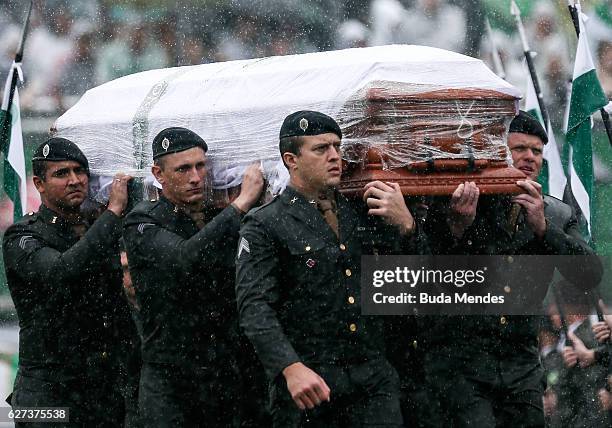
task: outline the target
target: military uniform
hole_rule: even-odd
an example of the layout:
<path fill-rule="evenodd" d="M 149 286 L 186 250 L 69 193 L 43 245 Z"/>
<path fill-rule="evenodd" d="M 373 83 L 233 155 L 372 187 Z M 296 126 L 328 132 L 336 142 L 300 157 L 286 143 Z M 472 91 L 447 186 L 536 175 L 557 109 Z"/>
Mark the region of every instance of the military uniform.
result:
<path fill-rule="evenodd" d="M 199 229 L 193 219 L 163 196 L 157 201 L 140 203 L 125 219 L 124 236 L 131 273 L 139 305 L 142 324 L 142 354 L 143 364 L 140 387 L 140 410 L 146 426 L 191 426 L 205 421 L 210 426 L 231 426 L 236 415 L 236 396 L 235 349 L 237 341 L 237 318 L 232 284 L 234 243 L 237 242 L 241 213 L 230 205 Z"/>
<path fill-rule="evenodd" d="M 362 254 L 387 253 L 397 250 L 410 253 L 424 251 L 426 241 L 416 231 L 411 238 L 398 239 L 399 232 L 379 221 L 366 218 L 367 209 L 358 207 L 340 195 L 336 196 L 338 207 L 339 238 L 326 222 L 314 203 L 288 186 L 281 195 L 265 206 L 251 211 L 246 217 L 241 229 L 237 260 L 237 282 L 236 287 L 241 326 L 253 344 L 271 382 L 270 395 L 274 426 L 299 426 L 309 420 L 316 426 L 356 426 L 360 423 L 376 423 L 382 426 L 400 426 L 402 422 L 399 406 L 399 387 L 397 374 L 386 359 L 383 332 L 383 317 L 361 315 L 360 263 Z M 300 361 L 320 375 L 331 388 L 331 403 L 322 403 L 314 409 L 300 412 L 292 400 L 281 372 L 285 367 Z"/>
<path fill-rule="evenodd" d="M 119 426 L 123 420 L 123 403 L 120 371 L 129 330 L 132 326 L 126 301 L 123 296 L 118 244 L 121 233 L 121 219 L 110 211 L 106 211 L 92 224 L 87 223 L 79 225 L 88 229 L 81 239 L 74 226 L 42 204 L 38 213 L 29 215 L 10 227 L 4 235 L 3 250 L 9 289 L 16 308 L 20 326 L 19 367 L 12 399 L 12 406 L 57 406 L 70 408 L 70 421 L 89 426 Z"/>
<path fill-rule="evenodd" d="M 602 411 L 600 402 L 597 396 L 598 390 L 606 386 L 608 367 L 601 364 L 595 363 L 587 367 L 582 367 L 578 365 L 568 368 L 562 363 L 558 388 L 558 427 L 570 426 L 589 427 L 609 427 L 611 422 L 607 413 Z M 592 332 L 592 323 L 597 321 L 596 317 L 592 316 L 583 320 L 575 326 L 567 326 L 584 344 L 589 349 L 596 349 L 598 344 Z M 561 337 L 559 348 L 562 350 L 566 344 L 565 337 Z"/>
<path fill-rule="evenodd" d="M 542 409 L 543 373 L 538 359 L 537 344 L 537 332 L 541 317 L 537 316 L 440 317 L 433 319 L 425 365 L 427 377 L 444 420 L 460 426 L 510 426 L 519 422 L 524 426 L 544 426 L 544 418 Z M 576 259 L 583 264 L 581 271 L 574 266 L 562 265 L 556 267 L 566 278 L 585 288 L 592 288 L 599 283 L 602 273 L 601 263 L 580 235 L 576 218 L 569 206 L 551 196 L 544 196 L 547 229 L 543 240 L 537 240 L 521 213 L 514 228 L 507 222 L 510 202 L 506 197 L 481 197 L 478 203 L 477 218 L 461 239 L 455 241 L 446 224 L 446 212 L 432 209 L 426 227 L 435 254 L 530 255 L 567 255 L 594 256 L 588 260 Z M 543 264 L 523 273 L 520 278 L 513 278 L 512 293 L 529 293 L 532 301 L 538 304 L 544 300 L 555 266 Z M 512 264 L 512 257 L 507 257 L 507 262 Z"/>

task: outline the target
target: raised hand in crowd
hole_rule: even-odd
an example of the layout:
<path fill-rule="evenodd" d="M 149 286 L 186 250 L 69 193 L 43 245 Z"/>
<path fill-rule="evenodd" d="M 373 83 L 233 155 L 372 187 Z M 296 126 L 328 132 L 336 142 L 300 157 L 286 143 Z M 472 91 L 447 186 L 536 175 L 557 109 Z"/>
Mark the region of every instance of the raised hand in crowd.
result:
<path fill-rule="evenodd" d="M 604 321 L 599 321 L 593 324 L 592 329 L 596 339 L 600 344 L 610 339 L 611 333 L 612 317 L 609 313 L 609 310 L 600 298 L 598 303 L 604 315 Z"/>
<path fill-rule="evenodd" d="M 587 367 L 595 363 L 595 351 L 586 347 L 583 341 L 576 336 L 573 332 L 569 332 L 569 338 L 573 341 L 573 353 L 577 361 L 582 368 Z M 568 361 L 573 361 L 572 354 L 568 353 L 569 358 Z M 564 352 L 564 362 L 565 360 L 565 350 Z M 576 364 L 575 360 L 572 365 Z M 568 348 L 572 349 L 571 347 L 565 347 Z"/>

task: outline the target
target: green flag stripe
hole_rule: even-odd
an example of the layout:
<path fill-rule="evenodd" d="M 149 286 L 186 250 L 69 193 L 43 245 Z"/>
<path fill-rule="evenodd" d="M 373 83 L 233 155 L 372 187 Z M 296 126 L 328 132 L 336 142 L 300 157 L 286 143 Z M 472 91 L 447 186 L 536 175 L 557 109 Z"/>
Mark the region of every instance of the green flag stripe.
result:
<path fill-rule="evenodd" d="M 567 135 L 567 140 L 572 146 L 572 163 L 577 175 L 585 188 L 588 194 L 592 195 L 593 177 L 592 146 L 591 137 L 591 125 L 590 121 L 585 121 L 579 126 L 571 130 Z"/>
<path fill-rule="evenodd" d="M 4 155 L 4 191 L 13 203 L 13 217 L 15 221 L 22 217 L 22 203 L 20 193 L 20 180 L 19 176 L 10 163 L 8 159 L 12 126 L 12 115 L 4 110 L 0 110 L 0 125 L 2 129 L 0 131 L 0 147 Z"/>
<path fill-rule="evenodd" d="M 590 116 L 595 112 L 606 105 L 608 101 L 601 87 L 594 68 L 576 78 L 573 83 L 570 105 L 570 110 L 568 124 L 568 133 L 586 120 L 590 120 Z"/>

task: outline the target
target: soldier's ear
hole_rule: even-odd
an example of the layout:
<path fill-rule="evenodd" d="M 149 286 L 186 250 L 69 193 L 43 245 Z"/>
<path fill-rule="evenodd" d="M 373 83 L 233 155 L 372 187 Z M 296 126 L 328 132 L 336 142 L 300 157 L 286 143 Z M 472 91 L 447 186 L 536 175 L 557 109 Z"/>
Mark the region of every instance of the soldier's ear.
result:
<path fill-rule="evenodd" d="M 45 193 L 44 183 L 44 180 L 41 178 L 37 176 L 33 176 L 32 179 L 35 186 L 40 195 Z"/>
<path fill-rule="evenodd" d="M 161 167 L 158 165 L 156 165 L 155 164 L 151 167 L 151 171 L 153 175 L 158 182 L 163 185 L 165 180 L 163 176 L 163 172 Z"/>
<path fill-rule="evenodd" d="M 298 155 L 295 154 L 290 152 L 285 152 L 282 156 L 283 160 L 289 171 L 293 171 L 297 170 L 298 166 L 297 165 L 297 159 Z"/>

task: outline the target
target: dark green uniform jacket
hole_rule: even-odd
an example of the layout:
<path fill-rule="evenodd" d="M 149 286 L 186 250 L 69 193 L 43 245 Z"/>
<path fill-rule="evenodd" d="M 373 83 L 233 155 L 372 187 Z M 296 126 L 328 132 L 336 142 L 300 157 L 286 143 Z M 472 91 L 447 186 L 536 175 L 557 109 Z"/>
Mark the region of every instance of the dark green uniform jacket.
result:
<path fill-rule="evenodd" d="M 416 232 L 409 238 L 401 238 L 396 230 L 375 219 L 367 218 L 363 207 L 358 208 L 341 195 L 337 195 L 339 230 L 339 239 L 313 203 L 288 186 L 281 195 L 268 204 L 246 215 L 242 228 L 237 257 L 237 295 L 241 326 L 254 345 L 269 378 L 273 379 L 288 365 L 300 361 L 306 364 L 335 364 L 348 365 L 382 357 L 385 351 L 382 330 L 383 317 L 369 317 L 361 315 L 360 267 L 362 254 L 399 252 L 416 253 L 423 251 L 426 245 L 422 235 Z"/>
<path fill-rule="evenodd" d="M 446 215 L 434 212 L 427 229 L 433 251 L 438 254 L 503 255 L 530 255 L 536 256 L 557 255 L 580 256 L 573 259 L 564 259 L 567 263 L 555 266 L 550 263 L 533 264 L 530 269 L 520 272 L 515 278 L 511 278 L 511 288 L 513 293 L 527 294 L 532 304 L 540 305 L 546 295 L 555 267 L 567 279 L 577 286 L 587 289 L 593 288 L 600 282 L 603 271 L 601 262 L 581 236 L 577 220 L 570 206 L 555 198 L 544 195 L 544 212 L 547 225 L 547 229 L 543 239 L 538 240 L 526 222 L 523 213 L 519 215 L 515 228 L 511 231 L 508 223 L 509 201 L 506 197 L 480 197 L 476 220 L 460 240 L 454 240 L 446 224 Z M 511 353 L 519 338 L 525 339 L 521 344 L 535 345 L 539 317 L 514 316 L 510 317 L 468 317 L 468 326 L 465 330 L 455 327 L 449 329 L 445 325 L 440 331 L 441 335 L 431 334 L 431 340 L 448 343 L 452 341 L 463 342 L 469 330 L 470 340 L 501 338 L 499 345 L 507 344 Z M 512 337 L 514 342 L 505 340 Z"/>
<path fill-rule="evenodd" d="M 141 203 L 127 216 L 124 226 L 124 234 L 130 269 L 141 311 L 143 341 L 142 346 L 143 361 L 151 363 L 163 363 L 181 365 L 207 366 L 210 361 L 221 361 L 223 343 L 231 343 L 237 332 L 237 319 L 233 286 L 233 257 L 239 229 L 241 214 L 231 205 L 213 218 L 200 231 L 192 219 L 162 196 L 159 201 Z"/>
<path fill-rule="evenodd" d="M 109 361 L 124 358 L 123 351 L 131 324 L 128 307 L 123 295 L 118 242 L 121 234 L 121 219 L 109 211 L 105 211 L 91 226 L 81 239 L 73 232 L 70 224 L 43 205 L 37 213 L 25 217 L 6 231 L 3 244 L 4 258 L 9 288 L 16 308 L 20 327 L 19 362 L 21 374 L 54 382 L 65 382 L 87 379 L 89 371 L 101 365 L 109 367 Z M 104 376 L 112 382 L 113 373 L 109 371 Z"/>

